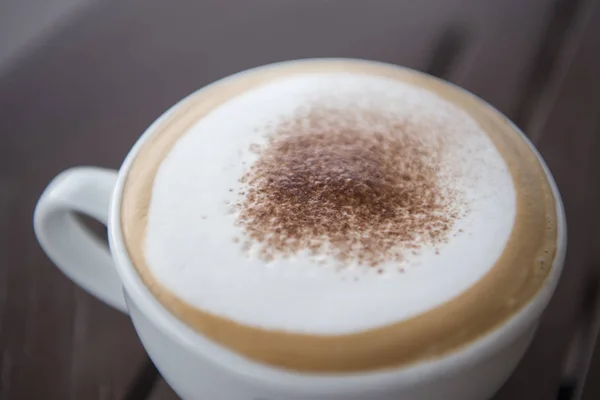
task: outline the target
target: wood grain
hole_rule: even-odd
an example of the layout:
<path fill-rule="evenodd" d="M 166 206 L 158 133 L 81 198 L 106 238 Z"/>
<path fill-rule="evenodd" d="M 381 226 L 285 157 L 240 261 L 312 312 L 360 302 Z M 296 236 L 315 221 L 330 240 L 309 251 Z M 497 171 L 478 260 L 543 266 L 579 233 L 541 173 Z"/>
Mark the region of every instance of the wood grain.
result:
<path fill-rule="evenodd" d="M 600 81 L 596 76 L 600 63 L 600 55 L 597 50 L 600 43 L 600 8 L 598 2 L 590 2 L 583 12 L 589 17 L 584 19 L 586 32 L 581 41 L 571 44 L 576 46 L 572 59 L 568 60 L 568 65 L 557 96 L 537 141 L 537 146 L 553 174 L 563 198 L 568 224 L 568 248 L 565 266 L 558 289 L 547 311 L 533 343 L 521 364 L 511 379 L 500 392 L 498 399 L 513 399 L 523 394 L 523 388 L 536 395 L 528 398 L 545 399 L 554 399 L 561 377 L 565 352 L 583 310 L 579 309 L 585 289 L 585 284 L 597 258 L 597 248 L 594 244 L 598 237 L 599 215 L 596 210 L 600 194 L 600 182 L 596 174 L 600 167 L 600 159 L 597 155 L 600 150 L 598 136 L 600 125 L 598 113 L 600 106 Z"/>
<path fill-rule="evenodd" d="M 598 378 L 600 375 L 600 347 L 596 341 L 595 350 L 593 354 L 592 361 L 590 365 L 585 386 L 583 388 L 582 400 L 596 400 L 600 398 L 600 381 Z M 165 397 L 165 399 L 170 399 L 170 397 Z"/>
<path fill-rule="evenodd" d="M 550 17 L 554 1 L 540 0 L 525 1 L 509 0 L 507 1 L 482 1 L 466 4 L 457 11 L 457 22 L 461 22 L 470 31 L 469 44 L 463 56 L 448 75 L 448 79 L 485 100 L 509 117 L 514 117 L 525 80 L 534 63 L 534 55 L 544 39 L 544 33 Z"/>

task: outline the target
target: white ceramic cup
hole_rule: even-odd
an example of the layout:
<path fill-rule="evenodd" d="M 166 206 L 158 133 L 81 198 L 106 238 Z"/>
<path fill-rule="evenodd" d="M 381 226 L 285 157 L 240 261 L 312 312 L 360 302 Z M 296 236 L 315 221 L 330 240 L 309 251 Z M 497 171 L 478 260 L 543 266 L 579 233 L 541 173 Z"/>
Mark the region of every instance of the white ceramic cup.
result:
<path fill-rule="evenodd" d="M 566 250 L 566 226 L 562 203 L 553 179 L 535 148 L 530 144 L 546 172 L 556 198 L 558 221 L 558 250 L 550 273 L 544 285 L 529 303 L 502 325 L 474 342 L 443 357 L 391 370 L 341 375 L 327 375 L 296 373 L 256 363 L 213 343 L 188 327 L 164 309 L 144 285 L 130 261 L 123 242 L 120 220 L 120 205 L 124 182 L 132 162 L 141 146 L 153 134 L 158 123 L 184 100 L 174 106 L 149 127 L 130 151 L 119 171 L 88 167 L 76 167 L 63 172 L 52 181 L 42 195 L 35 210 L 34 225 L 38 240 L 50 259 L 71 279 L 93 295 L 130 316 L 144 347 L 167 382 L 183 399 L 242 400 L 479 400 L 489 399 L 510 375 L 531 341 L 541 315 L 547 305 L 558 282 Z M 85 214 L 108 226 L 110 250 L 74 218 L 74 212 Z"/>

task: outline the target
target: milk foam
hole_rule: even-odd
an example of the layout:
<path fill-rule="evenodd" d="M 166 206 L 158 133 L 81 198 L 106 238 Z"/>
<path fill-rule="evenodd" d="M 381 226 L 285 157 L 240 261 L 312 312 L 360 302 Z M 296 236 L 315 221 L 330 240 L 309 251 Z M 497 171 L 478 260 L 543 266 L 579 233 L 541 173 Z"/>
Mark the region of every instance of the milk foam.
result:
<path fill-rule="evenodd" d="M 501 254 L 511 233 L 516 213 L 516 194 L 508 167 L 490 139 L 466 113 L 432 93 L 414 86 L 386 78 L 348 73 L 309 73 L 287 77 L 251 90 L 230 100 L 212 111 L 179 140 L 162 163 L 154 180 L 146 234 L 145 258 L 152 274 L 163 286 L 194 307 L 255 327 L 301 333 L 328 334 L 353 333 L 401 321 L 429 310 L 459 295 L 487 273 Z M 299 107 L 324 95 L 338 106 L 350 100 L 353 104 L 376 105 L 385 111 L 416 120 L 435 121 L 449 137 L 461 136 L 460 146 L 452 147 L 452 164 L 459 167 L 460 174 L 447 183 L 460 192 L 464 213 L 455 223 L 446 243 L 422 247 L 416 252 L 408 251 L 403 261 L 383 264 L 375 268 L 350 262 L 341 269 L 336 260 L 326 255 L 315 256 L 307 253 L 265 261 L 254 252 L 243 250 L 244 231 L 236 223 L 236 195 L 241 186 L 240 179 L 258 156 L 249 149 L 254 144 L 265 144 L 268 128 L 280 119 L 293 114 Z"/>

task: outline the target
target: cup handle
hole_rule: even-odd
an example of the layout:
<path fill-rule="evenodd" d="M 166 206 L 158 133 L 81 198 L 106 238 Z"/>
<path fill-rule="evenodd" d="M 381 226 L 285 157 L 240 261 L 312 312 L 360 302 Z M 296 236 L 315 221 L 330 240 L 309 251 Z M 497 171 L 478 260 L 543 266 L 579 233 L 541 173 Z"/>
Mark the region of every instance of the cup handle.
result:
<path fill-rule="evenodd" d="M 121 282 L 114 266 L 114 262 L 105 243 L 98 238 L 75 217 L 74 212 L 82 213 L 95 219 L 107 226 L 110 203 L 117 176 L 117 171 L 91 167 L 76 167 L 60 173 L 46 188 L 37 203 L 34 215 L 34 228 L 38 241 L 49 258 L 72 280 L 84 289 L 106 303 L 127 314 L 127 307 L 124 299 Z"/>

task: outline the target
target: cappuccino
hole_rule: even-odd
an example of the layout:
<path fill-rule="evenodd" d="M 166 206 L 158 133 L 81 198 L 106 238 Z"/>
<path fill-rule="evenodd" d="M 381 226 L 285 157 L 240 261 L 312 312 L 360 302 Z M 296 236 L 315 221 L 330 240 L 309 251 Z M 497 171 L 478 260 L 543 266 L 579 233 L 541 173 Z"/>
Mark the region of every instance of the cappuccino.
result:
<path fill-rule="evenodd" d="M 276 367 L 309 373 L 345 373 L 397 367 L 446 354 L 493 330 L 528 303 L 547 278 L 556 252 L 556 205 L 545 171 L 528 144 L 505 118 L 476 98 L 442 81 L 410 70 L 372 62 L 349 60 L 317 60 L 284 63 L 251 70 L 220 81 L 186 98 L 159 121 L 151 137 L 142 146 L 127 175 L 121 207 L 121 224 L 127 251 L 141 278 L 164 307 L 199 333 L 242 356 Z"/>

